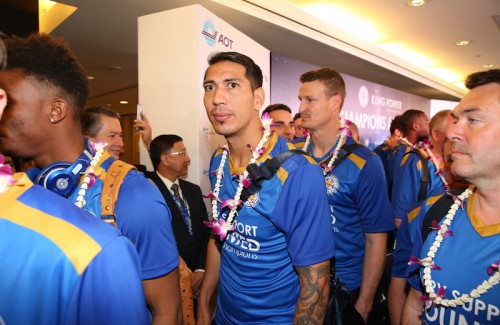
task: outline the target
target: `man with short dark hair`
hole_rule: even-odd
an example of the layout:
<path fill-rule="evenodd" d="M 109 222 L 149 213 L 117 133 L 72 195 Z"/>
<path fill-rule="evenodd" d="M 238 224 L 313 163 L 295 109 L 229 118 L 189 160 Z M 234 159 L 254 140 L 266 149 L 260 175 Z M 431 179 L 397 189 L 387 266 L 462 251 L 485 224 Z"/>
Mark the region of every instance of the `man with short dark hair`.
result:
<path fill-rule="evenodd" d="M 436 195 L 444 192 L 448 187 L 443 176 L 441 153 L 442 155 L 442 147 L 447 128 L 452 122 L 451 116 L 449 110 L 444 110 L 434 115 L 429 124 L 430 135 L 429 139 L 424 141 L 421 148 L 414 148 L 420 152 L 416 153 L 409 153 L 411 148 L 407 144 L 403 144 L 397 149 L 399 153 L 405 152 L 397 166 L 395 166 L 393 173 L 393 182 L 391 200 L 391 207 L 396 226 L 399 228 L 400 221 L 413 206 L 418 202 L 432 195 Z M 428 179 L 424 179 L 424 171 L 427 171 Z M 425 194 L 424 191 L 423 186 L 425 186 Z"/>
<path fill-rule="evenodd" d="M 291 113 L 291 109 L 287 105 L 283 104 L 274 104 L 267 106 L 261 114 L 269 114 L 273 122 L 271 129 L 272 132 L 276 132 L 280 136 L 290 141 L 294 139 L 294 122 Z"/>
<path fill-rule="evenodd" d="M 417 214 L 417 224 L 408 281 L 412 287 L 403 311 L 402 324 L 500 324 L 500 217 L 498 211 L 500 211 L 500 148 L 496 140 L 500 137 L 500 69 L 472 73 L 467 79 L 465 85 L 470 90 L 462 99 L 452 112 L 453 122 L 447 129 L 447 136 L 453 143 L 451 172 L 455 175 L 464 179 L 473 185 L 458 195 L 446 195 L 430 198 L 422 204 Z M 447 202 L 444 208 L 434 212 L 428 216 L 430 209 L 439 202 Z M 429 217 L 433 221 L 431 231 L 424 237 L 427 228 L 422 225 Z"/>
<path fill-rule="evenodd" d="M 294 146 L 275 134 L 271 135 L 269 119 L 266 114 L 261 122 L 259 111 L 265 99 L 262 87 L 262 72 L 252 59 L 242 54 L 234 52 L 221 52 L 210 57 L 203 84 L 205 92 L 204 103 L 209 118 L 216 132 L 224 136 L 228 143 L 214 153 L 210 164 L 212 191 L 208 194 L 212 199 L 212 219 L 210 224 L 214 233 L 208 244 L 206 272 L 198 304 L 197 324 L 206 325 L 211 324 L 210 301 L 218 285 L 217 309 L 215 319 L 216 324 L 322 324 L 325 316 L 329 290 L 329 261 L 335 252 L 326 196 L 321 169 L 307 157 L 296 154 L 287 159 L 272 178 L 261 183 L 262 189 L 242 202 L 241 197 L 244 186 L 249 183 L 247 167 L 249 163 L 261 164 L 270 157 L 274 157 Z M 299 193 L 296 188 L 308 189 Z"/>
<path fill-rule="evenodd" d="M 172 214 L 172 226 L 179 254 L 186 263 L 188 268 L 192 271 L 191 280 L 194 299 L 198 298 L 204 275 L 207 245 L 210 235 L 209 229 L 202 224 L 209 219 L 200 187 L 180 178 L 187 175 L 190 162 L 190 157 L 181 137 L 172 135 L 161 135 L 152 140 L 150 147 L 150 155 L 155 171 L 146 173 L 147 177 L 157 185 L 165 200 Z"/>
<path fill-rule="evenodd" d="M 302 122 L 300 113 L 296 113 L 293 118 L 294 126 L 295 131 L 294 138 L 299 138 L 304 137 L 304 133 L 307 131 L 302 128 Z"/>
<path fill-rule="evenodd" d="M 373 149 L 373 150 L 381 159 L 385 168 L 388 158 L 392 152 L 394 148 L 398 143 L 398 139 L 403 135 L 402 131 L 401 120 L 401 115 L 396 115 L 392 120 L 390 126 L 390 136 L 381 144 Z"/>
<path fill-rule="evenodd" d="M 44 34 L 34 34 L 27 38 L 12 37 L 6 40 L 9 60 L 6 69 L 0 72 L 0 86 L 6 90 L 11 99 L 11 105 L 0 121 L 0 147 L 3 152 L 16 157 L 33 159 L 40 170 L 34 177 L 35 182 L 68 199 L 99 218 L 103 216 L 103 207 L 114 208 L 114 213 L 105 219 L 114 222 L 122 234 L 132 241 L 139 255 L 146 300 L 152 312 L 154 323 L 177 323 L 181 316 L 179 285 L 177 268 L 179 261 L 175 241 L 170 224 L 171 215 L 157 188 L 141 174 L 134 170 L 126 173 L 114 205 L 108 204 L 114 198 L 112 191 L 102 197 L 105 180 L 111 177 L 107 173 L 114 161 L 99 143 L 92 145 L 82 136 L 80 115 L 88 95 L 88 82 L 85 72 L 64 41 Z"/>
<path fill-rule="evenodd" d="M 410 109 L 401 114 L 401 130 L 403 134 L 402 138 L 398 139 L 399 142 L 394 149 L 388 158 L 385 167 L 386 176 L 389 193 L 392 193 L 393 181 L 396 170 L 400 165 L 405 155 L 413 149 L 417 144 L 425 139 L 429 137 L 429 125 L 428 127 L 429 120 L 427 116 L 422 110 Z"/>

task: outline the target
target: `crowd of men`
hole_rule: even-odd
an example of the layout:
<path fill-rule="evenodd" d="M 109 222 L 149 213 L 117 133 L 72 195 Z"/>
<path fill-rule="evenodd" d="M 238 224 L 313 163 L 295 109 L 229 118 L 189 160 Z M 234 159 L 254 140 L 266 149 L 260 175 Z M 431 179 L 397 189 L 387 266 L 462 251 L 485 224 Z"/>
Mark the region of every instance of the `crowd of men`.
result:
<path fill-rule="evenodd" d="M 205 111 L 216 132 L 225 137 L 227 144 L 214 152 L 210 162 L 211 192 L 202 194 L 200 187 L 184 180 L 191 160 L 181 135 L 166 134 L 153 137 L 146 115 L 135 122 L 150 153 L 154 170 L 144 174 L 119 159 L 124 150 L 119 114 L 105 107 L 84 107 L 89 92 L 85 71 L 62 39 L 36 33 L 26 38 L 10 37 L 0 43 L 0 153 L 34 163 L 27 173 L 14 173 L 0 155 L 0 258 L 6 267 L 0 268 L 0 324 L 321 324 L 328 323 L 333 275 L 341 285 L 353 310 L 346 324 L 500 324 L 500 218 L 495 207 L 500 205 L 500 150 L 494 141 L 500 134 L 500 69 L 471 73 L 465 84 L 470 90 L 454 109 L 441 111 L 429 119 L 422 110 L 410 109 L 392 120 L 389 139 L 372 151 L 359 143 L 359 130 L 340 116 L 347 90 L 341 74 L 331 67 L 304 72 L 300 77 L 298 115 L 284 104 L 273 104 L 261 111 L 265 98 L 262 70 L 249 56 L 231 51 L 211 54 L 203 81 Z M 210 199 L 208 212 L 203 197 Z"/>

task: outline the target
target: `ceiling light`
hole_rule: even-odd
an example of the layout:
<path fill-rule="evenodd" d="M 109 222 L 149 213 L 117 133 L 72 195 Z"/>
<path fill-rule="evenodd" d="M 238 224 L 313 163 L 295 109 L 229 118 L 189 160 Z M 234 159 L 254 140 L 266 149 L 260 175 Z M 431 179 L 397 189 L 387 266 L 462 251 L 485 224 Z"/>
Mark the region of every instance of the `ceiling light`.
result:
<path fill-rule="evenodd" d="M 483 67 L 485 68 L 489 68 L 493 67 L 493 64 L 484 64 Z"/>
<path fill-rule="evenodd" d="M 379 44 L 379 47 L 392 54 L 400 58 L 401 59 L 411 63 L 414 65 L 422 68 L 432 66 L 436 64 L 432 59 L 427 56 L 414 51 L 408 48 L 403 44 L 392 42 L 394 43 L 387 43 Z"/>
<path fill-rule="evenodd" d="M 87 76 L 88 81 L 89 80 L 93 80 L 94 78 L 94 76 Z"/>
<path fill-rule="evenodd" d="M 455 72 L 445 68 L 435 67 L 433 68 L 427 68 L 427 71 L 436 76 L 448 82 L 454 82 L 457 80 L 461 80 L 461 76 L 459 75 Z"/>
<path fill-rule="evenodd" d="M 470 41 L 468 40 L 464 40 L 457 42 L 456 45 L 459 46 L 464 46 L 470 44 Z"/>
<path fill-rule="evenodd" d="M 423 5 L 428 1 L 426 0 L 409 0 L 407 3 L 408 6 L 414 7 L 418 7 Z"/>
<path fill-rule="evenodd" d="M 48 0 L 38 0 L 39 18 L 39 32 L 50 33 L 58 26 L 77 10 L 77 7 L 72 6 Z"/>
<path fill-rule="evenodd" d="M 117 65 L 111 65 L 107 67 L 109 70 L 114 70 L 119 71 L 117 70 L 122 70 L 122 67 Z"/>
<path fill-rule="evenodd" d="M 119 104 L 128 104 L 128 101 L 123 100 L 119 102 L 121 103 Z"/>
<path fill-rule="evenodd" d="M 319 3 L 321 4 L 312 4 L 300 5 L 299 7 L 310 14 L 317 17 L 330 24 L 359 38 L 369 42 L 377 42 L 383 39 L 382 34 L 377 30 L 376 26 L 366 19 L 360 16 L 356 13 L 352 13 L 338 5 Z"/>

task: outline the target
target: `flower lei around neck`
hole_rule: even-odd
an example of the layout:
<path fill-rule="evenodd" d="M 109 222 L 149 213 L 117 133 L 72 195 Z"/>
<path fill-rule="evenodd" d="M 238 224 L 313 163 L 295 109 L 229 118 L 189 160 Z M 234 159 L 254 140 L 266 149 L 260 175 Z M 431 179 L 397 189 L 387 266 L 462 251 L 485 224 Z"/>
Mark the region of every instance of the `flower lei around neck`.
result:
<path fill-rule="evenodd" d="M 351 121 L 346 121 L 341 117 L 339 118 L 340 126 L 338 130 L 339 138 L 336 146 L 333 151 L 330 152 L 330 156 L 328 164 L 323 163 L 319 165 L 323 168 L 323 174 L 325 175 L 333 170 L 332 166 L 335 161 L 336 160 L 341 148 L 344 144 L 348 135 L 351 136 L 351 132 L 348 127 Z M 309 133 L 304 144 L 303 151 L 307 153 L 308 149 L 311 139 L 311 134 Z"/>
<path fill-rule="evenodd" d="M 5 158 L 1 153 L 0 156 L 0 196 L 7 192 L 10 187 L 16 183 L 16 181 L 13 175 L 14 174 L 12 168 L 9 164 L 5 164 Z"/>
<path fill-rule="evenodd" d="M 221 161 L 216 171 L 212 172 L 216 174 L 216 182 L 213 190 L 203 197 L 211 199 L 212 209 L 212 214 L 211 221 L 204 221 L 205 225 L 213 230 L 215 234 L 219 236 L 220 240 L 224 241 L 229 232 L 235 230 L 234 221 L 237 211 L 244 203 L 240 198 L 244 187 L 248 187 L 251 183 L 249 179 L 248 171 L 245 169 L 244 173 L 239 175 L 239 183 L 234 198 L 222 201 L 219 196 L 222 180 L 224 176 L 223 170 L 226 162 L 229 150 L 227 145 L 221 148 L 222 152 Z M 255 163 L 257 160 L 265 151 L 264 145 L 268 141 L 271 134 L 271 130 L 272 120 L 267 112 L 262 117 L 262 123 L 264 131 L 263 135 L 256 148 L 254 150 L 248 143 L 247 146 L 251 149 L 252 155 L 249 164 Z M 230 211 L 226 220 L 219 218 L 219 212 L 218 203 L 221 203 L 220 210 L 228 207 Z"/>
<path fill-rule="evenodd" d="M 444 171 L 442 167 L 439 164 L 436 157 L 434 155 L 431 150 L 433 147 L 429 140 L 430 139 L 427 139 L 423 141 L 423 147 L 427 154 L 428 154 L 428 158 L 431 163 L 433 163 L 436 169 L 436 173 L 440 178 L 443 184 L 443 186 L 445 190 L 449 190 L 451 188 L 450 187 L 446 180 L 444 176 Z"/>
<path fill-rule="evenodd" d="M 433 147 L 428 138 L 423 141 L 422 142 L 422 147 L 425 151 L 427 155 L 427 159 L 434 165 L 436 169 L 436 173 L 440 178 L 443 184 L 443 186 L 445 190 L 449 190 L 451 188 L 450 187 L 446 180 L 444 176 L 444 170 L 439 164 L 436 157 L 434 155 L 431 150 Z M 419 146 L 414 145 L 405 138 L 401 137 L 397 139 L 416 150 L 420 150 Z"/>
<path fill-rule="evenodd" d="M 100 159 L 104 151 L 104 147 L 108 144 L 104 142 L 95 142 L 97 143 L 92 143 L 92 147 L 95 153 L 95 154 L 88 167 L 83 173 L 85 176 L 80 189 L 76 200 L 75 205 L 81 208 L 85 205 L 84 197 L 87 189 L 91 187 L 95 182 L 96 178 L 99 178 L 99 175 L 96 175 L 93 167 L 95 167 Z M 9 164 L 5 164 L 5 160 L 4 156 L 0 153 L 0 196 L 2 195 L 16 182 L 13 176 L 13 170 Z"/>
<path fill-rule="evenodd" d="M 421 259 L 411 256 L 411 261 L 407 264 L 411 265 L 418 264 L 424 267 L 423 276 L 423 281 L 427 295 L 422 296 L 420 300 L 425 303 L 426 308 L 430 308 L 432 304 L 448 307 L 454 307 L 463 305 L 485 293 L 495 285 L 500 282 L 500 273 L 499 269 L 500 263 L 500 259 L 487 268 L 486 273 L 491 276 L 479 285 L 468 294 L 464 294 L 454 299 L 444 299 L 445 295 L 446 286 L 439 286 L 437 294 L 432 286 L 431 270 L 438 271 L 442 269 L 434 263 L 435 256 L 444 239 L 449 236 L 453 236 L 453 232 L 449 228 L 454 217 L 459 208 L 464 208 L 464 201 L 474 192 L 474 186 L 471 186 L 457 197 L 450 193 L 447 194 L 454 200 L 454 204 L 450 208 L 441 225 L 434 221 L 431 226 L 432 230 L 437 230 L 436 237 L 425 258 Z"/>
<path fill-rule="evenodd" d="M 97 142 L 92 142 L 91 144 L 95 154 L 86 170 L 83 173 L 85 176 L 80 187 L 77 198 L 76 197 L 75 205 L 80 208 L 84 207 L 86 203 L 84 199 L 87 189 L 93 186 L 96 180 L 101 175 L 97 175 L 94 168 L 97 164 L 101 158 L 107 143 L 101 141 Z"/>

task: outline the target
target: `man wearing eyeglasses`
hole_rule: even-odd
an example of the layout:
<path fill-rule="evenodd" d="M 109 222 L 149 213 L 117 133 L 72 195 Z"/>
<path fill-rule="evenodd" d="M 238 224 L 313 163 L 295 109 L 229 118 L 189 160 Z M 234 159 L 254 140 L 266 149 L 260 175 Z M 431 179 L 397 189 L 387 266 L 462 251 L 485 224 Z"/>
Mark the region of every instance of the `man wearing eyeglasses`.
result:
<path fill-rule="evenodd" d="M 150 155 L 155 171 L 146 173 L 147 177 L 157 185 L 165 200 L 172 214 L 172 226 L 179 253 L 192 273 L 191 278 L 194 299 L 198 298 L 204 276 L 206 254 L 210 231 L 207 227 L 204 227 L 203 221 L 209 221 L 201 190 L 199 186 L 179 178 L 187 175 L 190 159 L 182 138 L 176 135 L 161 135 L 152 140 L 150 147 Z"/>
<path fill-rule="evenodd" d="M 279 136 L 284 138 L 290 141 L 294 139 L 295 131 L 293 118 L 291 113 L 291 109 L 285 104 L 272 104 L 267 107 L 261 114 L 269 113 L 269 114 L 273 121 L 273 125 L 271 127 L 271 132 L 276 132 Z"/>

